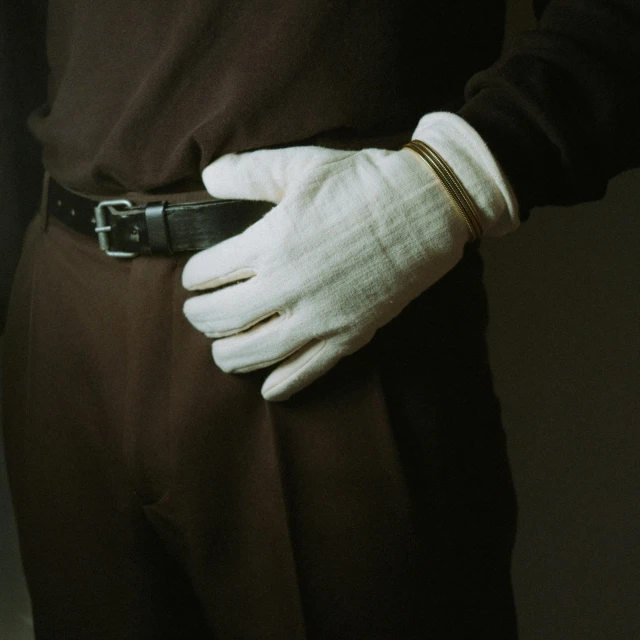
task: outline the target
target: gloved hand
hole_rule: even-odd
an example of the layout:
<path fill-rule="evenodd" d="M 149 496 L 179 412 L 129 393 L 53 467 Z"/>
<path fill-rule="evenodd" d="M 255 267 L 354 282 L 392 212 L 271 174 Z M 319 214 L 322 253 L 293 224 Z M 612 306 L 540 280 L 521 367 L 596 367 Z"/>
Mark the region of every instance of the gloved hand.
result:
<path fill-rule="evenodd" d="M 183 284 L 189 290 L 214 289 L 209 293 L 189 298 L 184 307 L 185 315 L 195 328 L 214 340 L 212 349 L 215 362 L 225 372 L 242 373 L 281 363 L 265 380 L 261 392 L 266 400 L 284 400 L 325 373 L 342 358 L 368 343 L 377 329 L 395 317 L 412 300 L 456 265 L 470 236 L 465 220 L 432 168 L 411 150 L 390 151 L 374 149 L 353 152 L 313 147 L 299 147 L 223 156 L 205 169 L 202 181 L 214 197 L 273 201 L 278 205 L 243 233 L 193 256 L 184 267 Z M 479 210 L 486 233 L 499 236 L 517 226 L 517 204 L 502 173 L 478 134 L 464 121 L 451 113 L 425 115 L 413 135 L 438 151 L 465 186 Z"/>

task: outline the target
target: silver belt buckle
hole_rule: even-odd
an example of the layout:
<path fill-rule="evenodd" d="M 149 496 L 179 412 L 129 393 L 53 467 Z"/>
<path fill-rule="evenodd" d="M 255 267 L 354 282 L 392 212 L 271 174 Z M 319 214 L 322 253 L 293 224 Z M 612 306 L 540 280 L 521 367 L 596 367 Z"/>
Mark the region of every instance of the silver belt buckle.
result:
<path fill-rule="evenodd" d="M 111 251 L 109 245 L 109 233 L 112 229 L 111 225 L 107 224 L 106 208 L 110 206 L 119 206 L 129 208 L 133 206 L 131 202 L 125 199 L 117 199 L 115 200 L 106 200 L 99 202 L 95 208 L 95 232 L 97 235 L 100 249 L 108 256 L 119 258 L 132 258 L 136 257 L 140 254 L 136 252 L 129 252 Z"/>

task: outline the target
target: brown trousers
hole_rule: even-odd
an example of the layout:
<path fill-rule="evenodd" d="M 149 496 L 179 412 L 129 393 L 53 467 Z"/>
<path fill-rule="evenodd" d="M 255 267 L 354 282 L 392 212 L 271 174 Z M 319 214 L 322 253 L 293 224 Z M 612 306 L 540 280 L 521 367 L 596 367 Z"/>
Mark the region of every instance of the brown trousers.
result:
<path fill-rule="evenodd" d="M 181 269 L 187 257 L 143 257 L 124 262 L 101 255 L 95 242 L 50 220 L 46 229 L 39 218 L 30 228 L 15 281 L 6 333 L 4 414 L 8 467 L 38 639 L 144 640 L 461 639 L 513 640 L 516 636 L 509 570 L 515 523 L 515 506 L 497 400 L 493 396 L 484 340 L 485 302 L 478 251 L 471 247 L 460 265 L 377 334 L 373 342 L 287 403 L 265 403 L 258 394 L 264 374 L 224 375 L 212 362 L 209 340 L 193 329 L 182 315 Z"/>

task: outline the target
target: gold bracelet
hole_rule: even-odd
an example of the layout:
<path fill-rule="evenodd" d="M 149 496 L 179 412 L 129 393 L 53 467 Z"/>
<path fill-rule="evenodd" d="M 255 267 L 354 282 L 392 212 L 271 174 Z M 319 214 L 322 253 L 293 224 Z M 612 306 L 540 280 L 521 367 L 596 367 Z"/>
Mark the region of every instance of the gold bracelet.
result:
<path fill-rule="evenodd" d="M 436 151 L 421 140 L 413 140 L 403 146 L 415 153 L 428 164 L 442 182 L 444 187 L 454 201 L 466 224 L 470 234 L 471 241 L 479 239 L 483 232 L 480 215 L 475 204 L 462 183 L 442 157 Z"/>

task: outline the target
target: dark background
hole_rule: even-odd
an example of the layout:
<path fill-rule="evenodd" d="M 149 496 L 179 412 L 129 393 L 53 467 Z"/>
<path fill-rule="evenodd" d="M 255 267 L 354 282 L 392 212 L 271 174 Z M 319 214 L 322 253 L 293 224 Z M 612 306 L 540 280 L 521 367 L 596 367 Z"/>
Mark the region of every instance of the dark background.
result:
<path fill-rule="evenodd" d="M 522 640 L 633 640 L 640 637 L 640 176 L 637 169 L 613 180 L 603 201 L 567 208 L 551 207 L 535 210 L 528 223 L 506 238 L 482 242 L 490 310 L 489 344 L 496 388 L 501 399 L 519 505 L 519 525 L 513 573 Z M 534 24 L 527 1 L 509 0 L 508 48 L 520 32 Z"/>
<path fill-rule="evenodd" d="M 489 341 L 497 391 L 500 397 L 520 508 L 518 539 L 514 559 L 514 581 L 522 640 L 632 640 L 640 637 L 640 263 L 640 170 L 614 179 L 604 200 L 576 207 L 538 209 L 520 230 L 504 238 L 483 242 L 491 317 Z M 4 83 L 0 88 L 0 193 L 4 194 L 0 214 L 0 295 L 6 290 L 22 227 L 37 202 L 37 194 L 24 189 L 34 153 L 27 141 L 13 147 L 9 135 L 18 111 L 28 109 L 30 104 L 12 105 L 8 99 L 14 90 Z M 0 639 L 23 640 L 31 639 L 26 591 L 20 573 L 4 469 L 0 467 Z M 11 50 L 29 62 L 33 32 L 20 32 L 20 25 L 10 33 L 0 33 L 0 72 Z M 507 48 L 516 40 L 518 33 L 534 24 L 528 0 L 509 0 Z M 28 100 L 39 88 L 31 78 L 17 78 Z M 4 213 L 21 206 L 19 218 Z"/>

